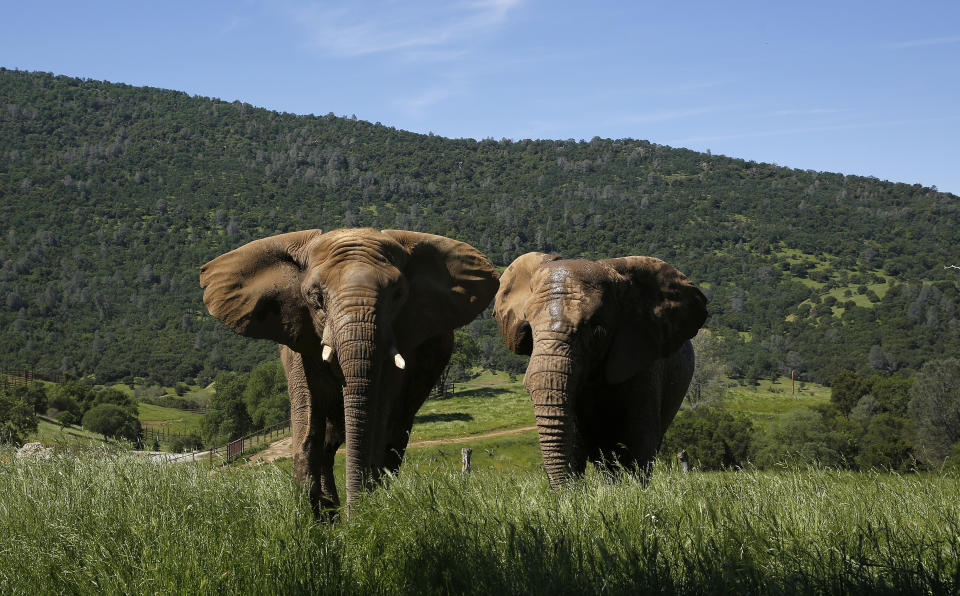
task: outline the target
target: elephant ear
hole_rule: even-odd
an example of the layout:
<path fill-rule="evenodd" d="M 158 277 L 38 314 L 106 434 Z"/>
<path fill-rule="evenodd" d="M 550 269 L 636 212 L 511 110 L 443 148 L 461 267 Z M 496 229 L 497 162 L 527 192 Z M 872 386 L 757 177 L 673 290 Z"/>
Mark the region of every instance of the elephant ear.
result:
<path fill-rule="evenodd" d="M 319 345 L 322 331 L 316 329 L 307 303 L 301 292 L 309 245 L 323 233 L 319 230 L 308 230 L 277 235 L 254 241 L 222 255 L 205 264 L 200 271 L 200 284 L 205 289 L 203 300 L 209 312 L 239 334 L 253 338 L 273 340 L 299 351 L 306 351 Z"/>
<path fill-rule="evenodd" d="M 499 285 L 497 271 L 486 257 L 471 245 L 442 236 L 401 230 L 383 230 L 382 233 L 394 239 L 411 255 L 402 269 L 409 285 L 408 296 L 395 324 L 396 339 L 401 350 L 413 348 L 432 336 L 451 331 L 470 322 L 489 305 Z"/>
<path fill-rule="evenodd" d="M 622 382 L 634 375 L 640 367 L 647 365 L 654 360 L 670 356 L 689 339 L 694 337 L 707 318 L 706 297 L 679 270 L 655 257 L 631 256 L 600 261 L 614 269 L 626 279 L 621 300 L 622 309 L 619 328 L 613 340 L 607 360 L 607 379 L 613 383 Z"/>
<path fill-rule="evenodd" d="M 532 331 L 524 313 L 528 301 L 531 295 L 530 279 L 533 273 L 545 263 L 560 259 L 560 255 L 537 252 L 531 252 L 520 256 L 509 265 L 501 277 L 500 288 L 495 299 L 494 314 L 503 337 L 510 350 L 520 355 L 530 355 L 532 351 Z"/>

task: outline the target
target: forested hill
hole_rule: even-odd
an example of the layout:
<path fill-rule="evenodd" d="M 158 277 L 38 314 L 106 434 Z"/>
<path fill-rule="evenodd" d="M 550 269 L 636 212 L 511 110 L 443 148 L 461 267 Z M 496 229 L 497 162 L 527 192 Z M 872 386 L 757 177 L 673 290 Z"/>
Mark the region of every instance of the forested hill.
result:
<path fill-rule="evenodd" d="M 738 160 L 628 139 L 480 141 L 415 134 L 350 118 L 299 116 L 171 91 L 0 69 L 0 370 L 28 367 L 52 373 L 95 376 L 101 382 L 139 375 L 165 381 L 210 377 L 217 369 L 244 368 L 276 353 L 271 344 L 240 339 L 204 312 L 197 270 L 206 260 L 255 238 L 298 229 L 355 226 L 411 229 L 446 235 L 474 244 L 501 266 L 531 249 L 592 258 L 644 253 L 664 258 L 689 275 L 711 298 L 709 327 L 722 341 L 734 375 L 764 376 L 792 369 L 823 381 L 842 368 L 905 371 L 960 347 L 959 273 L 943 267 L 958 261 L 958 197 L 929 188 Z M 491 326 L 477 324 L 472 332 L 484 334 Z"/>

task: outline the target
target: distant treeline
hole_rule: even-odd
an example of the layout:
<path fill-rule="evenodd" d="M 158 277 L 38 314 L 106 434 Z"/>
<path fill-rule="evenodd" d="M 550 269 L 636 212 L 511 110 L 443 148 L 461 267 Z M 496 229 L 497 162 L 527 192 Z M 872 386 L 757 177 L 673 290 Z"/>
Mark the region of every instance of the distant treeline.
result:
<path fill-rule="evenodd" d="M 0 69 L 0 369 L 30 368 L 75 377 L 94 375 L 99 383 L 143 377 L 167 384 L 187 380 L 211 381 L 220 370 L 247 370 L 276 354 L 274 345 L 240 339 L 204 312 L 197 269 L 212 257 L 256 238 L 299 229 L 356 226 L 409 229 L 447 235 L 476 245 L 501 267 L 523 252 L 538 250 L 591 258 L 644 253 L 669 260 L 702 286 L 711 299 L 709 327 L 725 340 L 733 373 L 756 378 L 794 370 L 809 379 L 829 382 L 841 368 L 869 372 L 918 369 L 925 360 L 960 349 L 958 274 L 943 267 L 953 262 L 960 235 L 956 196 L 918 185 L 893 184 L 869 178 L 800 170 L 684 150 L 633 139 L 539 140 L 445 139 L 337 116 L 300 116 L 166 90 Z M 500 342 L 493 325 L 477 341 L 492 360 Z"/>

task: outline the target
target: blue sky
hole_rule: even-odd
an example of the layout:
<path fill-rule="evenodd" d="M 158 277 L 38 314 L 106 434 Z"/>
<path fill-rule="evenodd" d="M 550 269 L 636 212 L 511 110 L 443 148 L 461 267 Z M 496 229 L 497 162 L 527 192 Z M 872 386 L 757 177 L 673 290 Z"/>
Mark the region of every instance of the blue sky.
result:
<path fill-rule="evenodd" d="M 790 2 L 576 2 L 531 0 L 361 1 L 339 2 L 277 1 L 51 2 L 36 0 L 6 4 L 0 28 L 0 66 L 173 89 L 295 113 L 351 115 L 407 130 L 456 137 L 587 139 L 594 137 L 631 138 L 800 168 L 876 176 L 881 179 L 929 185 L 960 195 L 960 1 Z"/>

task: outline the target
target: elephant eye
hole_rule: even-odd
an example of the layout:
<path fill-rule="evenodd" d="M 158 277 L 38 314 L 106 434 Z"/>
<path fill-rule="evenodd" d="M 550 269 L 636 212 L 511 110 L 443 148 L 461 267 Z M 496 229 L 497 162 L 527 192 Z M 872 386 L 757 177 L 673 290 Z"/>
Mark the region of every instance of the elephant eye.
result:
<path fill-rule="evenodd" d="M 315 308 L 322 309 L 323 305 L 323 295 L 321 289 L 314 286 L 305 292 L 305 297 L 308 303 Z"/>
<path fill-rule="evenodd" d="M 606 328 L 602 326 L 596 326 L 593 332 L 594 336 L 598 339 L 601 340 L 607 336 L 608 332 Z"/>

